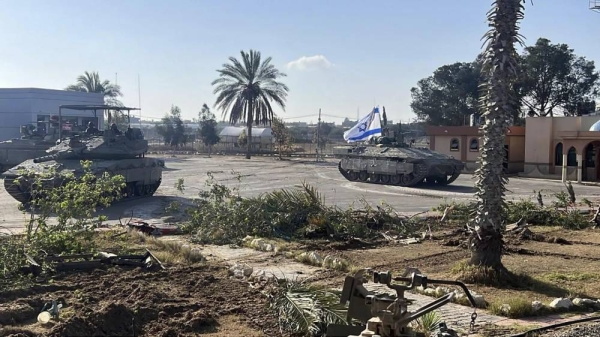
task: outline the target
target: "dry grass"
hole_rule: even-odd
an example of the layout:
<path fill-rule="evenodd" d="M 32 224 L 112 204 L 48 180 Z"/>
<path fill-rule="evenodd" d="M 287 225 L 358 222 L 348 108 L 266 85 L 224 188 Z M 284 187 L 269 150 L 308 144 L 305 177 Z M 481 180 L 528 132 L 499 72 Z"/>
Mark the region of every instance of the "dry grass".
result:
<path fill-rule="evenodd" d="M 513 297 L 503 300 L 494 302 L 489 305 L 488 310 L 493 314 L 500 316 L 505 316 L 511 318 L 517 318 L 528 317 L 534 315 L 534 312 L 532 306 L 532 301 L 526 298 L 520 297 Z"/>
<path fill-rule="evenodd" d="M 141 232 L 134 230 L 125 235 L 129 243 L 147 248 L 164 264 L 192 264 L 204 261 L 204 259 L 199 250 L 191 247 L 178 241 L 170 240 L 166 240 L 147 235 Z"/>

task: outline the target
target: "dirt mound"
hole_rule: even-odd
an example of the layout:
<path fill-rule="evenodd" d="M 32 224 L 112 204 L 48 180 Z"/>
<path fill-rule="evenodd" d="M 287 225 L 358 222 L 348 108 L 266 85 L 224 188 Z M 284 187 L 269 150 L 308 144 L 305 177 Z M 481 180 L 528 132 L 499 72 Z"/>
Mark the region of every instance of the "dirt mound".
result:
<path fill-rule="evenodd" d="M 12 307 L 11 313 L 1 316 L 0 336 L 166 336 L 188 336 L 230 330 L 237 327 L 222 326 L 221 318 L 234 315 L 240 319 L 235 322 L 241 328 L 248 328 L 269 336 L 283 336 L 277 325 L 277 318 L 267 307 L 267 298 L 261 293 L 261 289 L 252 289 L 247 283 L 229 279 L 226 268 L 221 266 L 207 265 L 203 266 L 175 268 L 166 271 L 150 272 L 138 269 L 115 268 L 110 270 L 67 274 L 56 278 L 53 285 L 41 286 L 18 292 L 20 299 L 15 298 L 15 293 L 0 293 L 0 308 Z M 64 302 L 60 320 L 43 326 L 36 322 L 35 318 L 44 303 L 59 298 Z M 23 317 L 20 323 L 16 321 L 15 317 Z M 76 285 L 75 291 L 69 286 Z"/>

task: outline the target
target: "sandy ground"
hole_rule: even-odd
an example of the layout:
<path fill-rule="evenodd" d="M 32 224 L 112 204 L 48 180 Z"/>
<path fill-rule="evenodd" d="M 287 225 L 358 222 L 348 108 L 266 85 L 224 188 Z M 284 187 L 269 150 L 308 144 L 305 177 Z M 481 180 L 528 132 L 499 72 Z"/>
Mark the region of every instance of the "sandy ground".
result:
<path fill-rule="evenodd" d="M 234 157 L 215 156 L 211 158 L 203 156 L 177 156 L 164 158 L 168 169 L 163 173 L 163 183 L 154 197 L 143 200 L 124 202 L 105 211 L 112 222 L 117 222 L 120 216 L 128 217 L 133 216 L 146 219 L 158 219 L 167 205 L 178 197 L 194 197 L 203 186 L 207 178 L 207 172 L 212 172 L 216 179 L 233 187 L 239 187 L 242 195 L 247 196 L 255 195 L 277 189 L 298 186 L 304 181 L 318 188 L 328 203 L 344 207 L 357 203 L 362 198 L 374 205 L 384 201 L 400 212 L 415 213 L 426 211 L 445 201 L 458 200 L 466 201 L 473 198 L 473 187 L 474 181 L 471 175 L 462 175 L 451 185 L 444 187 L 423 186 L 418 188 L 376 185 L 347 181 L 338 172 L 337 161 L 333 160 L 323 163 L 317 163 L 309 161 L 288 160 L 280 161 L 270 157 L 257 157 L 247 160 L 242 156 Z M 541 190 L 548 195 L 565 189 L 562 182 L 520 178 L 510 178 L 507 195 L 510 198 L 527 198 L 533 196 L 533 190 Z M 0 232 L 20 232 L 27 217 L 17 209 L 18 203 L 1 188 L 0 193 Z M 592 199 L 600 197 L 600 188 L 592 186 L 575 185 L 575 190 L 579 199 L 585 197 Z M 173 187 L 179 178 L 184 178 L 186 189 L 182 195 Z M 241 182 L 236 181 L 232 169 L 241 175 Z"/>

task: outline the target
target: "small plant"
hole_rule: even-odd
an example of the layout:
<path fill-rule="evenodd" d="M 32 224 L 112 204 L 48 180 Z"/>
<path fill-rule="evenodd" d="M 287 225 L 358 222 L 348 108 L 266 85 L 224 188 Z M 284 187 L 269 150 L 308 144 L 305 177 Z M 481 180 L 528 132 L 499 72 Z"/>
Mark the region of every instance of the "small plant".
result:
<path fill-rule="evenodd" d="M 570 198 L 568 193 L 564 191 L 562 191 L 554 193 L 554 196 L 557 200 L 553 203 L 555 208 L 565 208 L 565 209 L 569 206 Z"/>
<path fill-rule="evenodd" d="M 0 247 L 0 262 L 4 276 L 12 276 L 16 278 L 25 253 L 35 258 L 45 254 L 79 254 L 92 252 L 96 245 L 94 228 L 106 218 L 95 216 L 98 207 L 106 207 L 122 197 L 126 185 L 124 177 L 119 175 L 112 176 L 107 173 L 98 176 L 93 172 L 91 161 L 80 161 L 83 173 L 77 177 L 72 173 L 61 173 L 51 170 L 45 173 L 38 173 L 31 171 L 21 170 L 23 188 L 28 189 L 33 197 L 28 208 L 21 206 L 21 210 L 29 215 L 24 236 L 12 236 L 5 238 Z M 47 181 L 63 181 L 60 186 L 48 188 Z M 48 220 L 52 215 L 56 220 L 56 224 L 49 225 Z"/>
<path fill-rule="evenodd" d="M 181 209 L 181 202 L 177 201 L 173 201 L 169 203 L 169 204 L 165 209 L 165 213 L 170 214 L 174 214 L 180 211 Z"/>
<path fill-rule="evenodd" d="M 178 192 L 183 193 L 185 189 L 185 187 L 184 178 L 178 178 L 178 179 L 174 186 Z"/>
<path fill-rule="evenodd" d="M 440 314 L 436 311 L 432 311 L 425 314 L 418 319 L 417 320 L 417 330 L 430 336 L 430 333 L 434 331 L 439 328 L 439 324 L 442 322 L 442 318 Z"/>

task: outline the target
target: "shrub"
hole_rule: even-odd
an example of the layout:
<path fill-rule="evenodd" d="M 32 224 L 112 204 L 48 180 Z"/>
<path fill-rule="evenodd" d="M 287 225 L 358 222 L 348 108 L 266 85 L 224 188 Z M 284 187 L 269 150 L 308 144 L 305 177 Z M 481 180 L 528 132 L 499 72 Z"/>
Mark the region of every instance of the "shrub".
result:
<path fill-rule="evenodd" d="M 343 210 L 333 206 L 327 206 L 323 198 L 315 188 L 305 182 L 299 188 L 275 190 L 255 197 L 242 198 L 237 191 L 217 182 L 210 172 L 206 190 L 201 191 L 193 206 L 187 209 L 190 221 L 183 226 L 185 232 L 193 234 L 196 241 L 203 243 L 214 243 L 219 244 L 236 243 L 248 235 L 266 238 L 273 237 L 281 237 L 285 238 L 302 237 L 309 233 L 319 236 L 344 235 L 365 237 L 374 234 L 377 230 L 390 229 L 407 234 L 415 230 L 416 223 L 400 217 L 389 207 L 385 205 L 374 208 L 363 201 L 363 208 L 359 210 L 349 209 Z"/>

